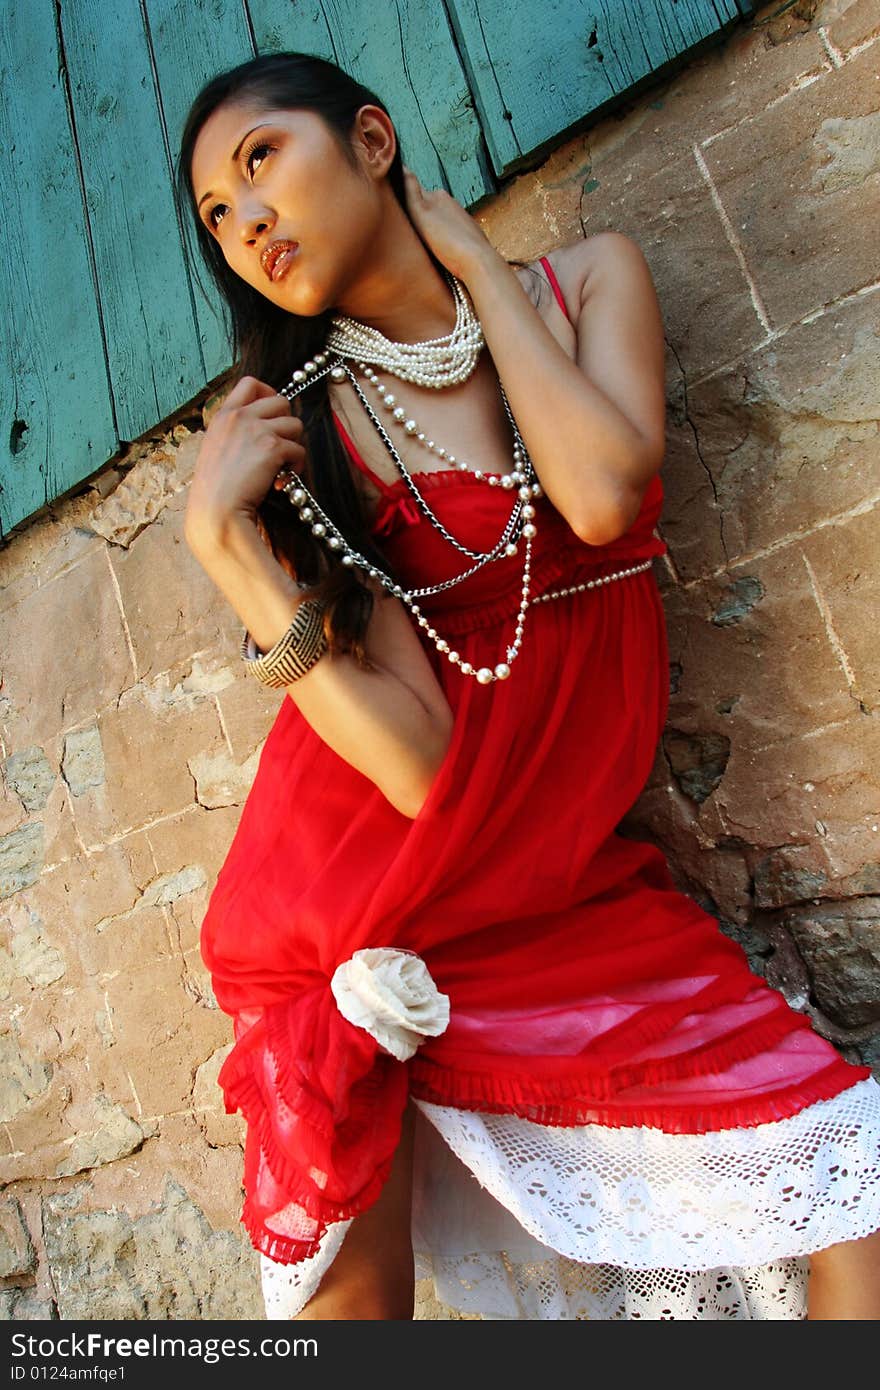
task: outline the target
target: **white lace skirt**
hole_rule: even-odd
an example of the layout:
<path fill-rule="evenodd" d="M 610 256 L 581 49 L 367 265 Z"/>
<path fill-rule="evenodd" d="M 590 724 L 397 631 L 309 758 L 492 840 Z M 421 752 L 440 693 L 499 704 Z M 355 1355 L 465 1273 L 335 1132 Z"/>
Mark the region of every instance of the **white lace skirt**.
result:
<path fill-rule="evenodd" d="M 814 1251 L 880 1230 L 880 1084 L 869 1078 L 784 1120 L 692 1136 L 643 1127 L 545 1126 L 514 1116 L 488 1114 L 416 1101 L 412 1231 L 417 1277 L 432 1277 L 437 1299 L 452 1310 L 489 1319 L 800 1319 L 806 1315 L 807 1256 Z M 261 1255 L 261 1275 L 267 1319 L 291 1319 L 305 1307 L 341 1246 L 350 1221 L 331 1225 L 314 1257 L 294 1265 L 280 1265 Z"/>

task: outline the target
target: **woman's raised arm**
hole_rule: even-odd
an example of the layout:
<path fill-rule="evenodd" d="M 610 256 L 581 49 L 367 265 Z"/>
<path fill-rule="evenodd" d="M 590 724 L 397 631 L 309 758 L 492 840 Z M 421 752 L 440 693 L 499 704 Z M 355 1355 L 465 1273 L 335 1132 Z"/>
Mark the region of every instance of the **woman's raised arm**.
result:
<path fill-rule="evenodd" d="M 365 651 L 376 670 L 364 670 L 351 654 L 326 652 L 306 673 L 287 687 L 287 691 L 316 733 L 345 760 L 375 783 L 401 814 L 414 818 L 422 807 L 450 742 L 454 715 L 400 600 L 386 595 L 375 585 L 376 598 L 364 641 Z M 229 518 L 223 527 L 194 529 L 185 536 L 190 549 L 229 601 L 261 651 L 268 651 L 288 628 L 304 595 L 265 546 L 255 523 L 240 515 Z"/>
<path fill-rule="evenodd" d="M 283 466 L 300 467 L 305 456 L 302 422 L 290 414 L 290 403 L 267 384 L 246 375 L 234 386 L 208 426 L 190 486 L 183 531 L 189 548 L 230 603 L 262 652 L 268 651 L 288 629 L 304 594 L 263 542 L 256 520 L 257 507 Z M 403 605 L 375 584 L 376 598 L 363 645 L 376 670 L 363 669 L 352 654 L 327 652 L 286 689 L 318 735 L 344 759 L 375 783 L 400 812 L 414 818 L 423 805 L 450 741 L 453 713 Z"/>

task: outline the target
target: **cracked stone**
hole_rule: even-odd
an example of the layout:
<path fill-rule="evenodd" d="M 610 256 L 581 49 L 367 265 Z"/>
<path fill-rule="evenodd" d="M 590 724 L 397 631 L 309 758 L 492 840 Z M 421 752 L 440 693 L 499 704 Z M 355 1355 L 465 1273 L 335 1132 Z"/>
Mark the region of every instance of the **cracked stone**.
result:
<path fill-rule="evenodd" d="M 192 1095 L 192 1106 L 198 1113 L 199 1124 L 207 1142 L 213 1146 L 241 1144 L 245 1134 L 240 1116 L 226 1113 L 221 1089 L 217 1080 L 220 1069 L 234 1046 L 230 1043 L 217 1049 L 197 1068 Z"/>
<path fill-rule="evenodd" d="M 38 880 L 45 860 L 44 828 L 42 822 L 32 822 L 17 828 L 0 839 L 0 899 L 6 898 Z"/>
<path fill-rule="evenodd" d="M 241 765 L 237 765 L 226 750 L 216 754 L 200 754 L 188 759 L 188 766 L 196 783 L 196 798 L 201 806 L 211 809 L 243 803 L 254 780 L 259 762 L 258 749 Z"/>
<path fill-rule="evenodd" d="M 96 725 L 89 728 L 72 732 L 65 737 L 62 761 L 62 771 L 66 782 L 73 796 L 82 796 L 88 789 L 103 785 L 105 781 L 105 765 L 100 733 Z"/>
<path fill-rule="evenodd" d="M 23 924 L 15 926 L 11 939 L 11 960 L 15 975 L 25 979 L 34 987 L 49 985 L 62 977 L 66 972 L 66 962 L 60 951 L 47 940 L 42 931 L 42 923 L 36 913 L 28 912 L 30 920 Z"/>
<path fill-rule="evenodd" d="M 41 1321 L 58 1320 L 57 1306 L 51 1301 L 40 1297 L 33 1288 L 0 1290 L 0 1321 L 21 1321 L 32 1320 Z"/>
<path fill-rule="evenodd" d="M 0 1121 L 6 1122 L 13 1119 L 35 1098 L 43 1094 L 49 1086 L 51 1071 L 38 1060 L 21 1049 L 16 1038 L 8 1031 L 0 1036 Z"/>
<path fill-rule="evenodd" d="M 37 745 L 32 746 L 10 755 L 3 764 L 6 781 L 17 796 L 28 813 L 39 811 L 45 806 L 56 779 L 56 774 L 49 762 L 43 749 Z"/>
<path fill-rule="evenodd" d="M 698 734 L 688 734 L 671 728 L 663 736 L 664 748 L 674 777 L 679 787 L 684 794 L 699 804 L 703 803 L 718 786 L 724 774 L 730 756 L 731 740 L 724 735 L 712 733 Z"/>
<path fill-rule="evenodd" d="M 36 1267 L 36 1254 L 23 1215 L 20 1204 L 14 1196 L 9 1196 L 0 1205 L 0 1279 L 8 1279 L 31 1275 Z"/>
<path fill-rule="evenodd" d="M 200 865 L 188 865 L 174 873 L 162 876 L 152 881 L 144 891 L 141 901 L 144 905 L 151 904 L 166 905 L 204 886 L 207 881 L 206 873 Z"/>
<path fill-rule="evenodd" d="M 855 901 L 794 910 L 786 914 L 785 921 L 806 964 L 819 1007 L 833 1022 L 847 1028 L 856 1028 L 880 1021 L 880 898 L 868 898 Z"/>
<path fill-rule="evenodd" d="M 116 1320 L 213 1320 L 225 1318 L 256 1320 L 265 1317 L 259 1290 L 257 1258 L 243 1233 L 215 1232 L 204 1214 L 178 1183 L 168 1178 L 160 1208 L 133 1220 L 122 1210 L 74 1211 L 83 1194 L 77 1192 L 43 1200 L 43 1217 L 47 1254 L 61 1319 Z"/>
<path fill-rule="evenodd" d="M 129 1116 L 122 1106 L 113 1103 L 104 1095 L 100 1093 L 94 1097 L 94 1119 L 98 1126 L 93 1132 L 77 1135 L 70 1147 L 68 1154 L 57 1163 L 56 1176 L 68 1176 L 109 1163 L 135 1152 L 143 1142 L 145 1137 L 143 1129 Z"/>
<path fill-rule="evenodd" d="M 729 626 L 740 622 L 762 598 L 765 592 L 763 584 L 758 578 L 751 576 L 744 576 L 735 580 L 725 591 L 725 595 L 712 617 L 713 624 L 717 626 Z"/>
<path fill-rule="evenodd" d="M 155 520 L 169 502 L 184 485 L 194 466 L 194 452 L 198 453 L 199 437 L 187 435 L 179 448 L 164 446 L 156 447 L 134 464 L 108 498 L 97 505 L 90 518 L 91 528 L 107 540 L 124 548 L 128 548 L 142 530 Z"/>

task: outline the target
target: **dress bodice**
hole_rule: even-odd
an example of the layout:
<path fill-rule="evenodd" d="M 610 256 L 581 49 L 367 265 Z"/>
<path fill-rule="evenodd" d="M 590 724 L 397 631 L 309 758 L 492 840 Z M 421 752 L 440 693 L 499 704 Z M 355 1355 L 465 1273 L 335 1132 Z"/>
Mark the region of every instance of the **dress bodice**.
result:
<path fill-rule="evenodd" d="M 570 585 L 663 552 L 665 547 L 656 530 L 662 503 L 662 485 L 656 475 L 646 491 L 638 518 L 625 534 L 610 543 L 596 547 L 583 541 L 545 495 L 535 500 L 537 535 L 532 543 L 531 593 L 534 597 L 554 587 Z M 396 577 L 406 588 L 431 587 L 467 571 L 477 562 L 454 548 L 431 524 L 403 478 L 390 485 L 369 470 L 337 417 L 339 435 L 355 466 L 367 475 L 382 494 L 370 529 Z M 445 468 L 413 473 L 416 486 L 442 525 L 463 545 L 484 552 L 499 540 L 514 503 L 512 490 L 477 479 L 473 473 Z M 417 599 L 425 614 L 441 616 L 446 630 L 455 633 L 487 626 L 516 612 L 521 598 L 525 541 L 520 538 L 517 553 L 482 566 L 466 579 L 444 591 Z"/>

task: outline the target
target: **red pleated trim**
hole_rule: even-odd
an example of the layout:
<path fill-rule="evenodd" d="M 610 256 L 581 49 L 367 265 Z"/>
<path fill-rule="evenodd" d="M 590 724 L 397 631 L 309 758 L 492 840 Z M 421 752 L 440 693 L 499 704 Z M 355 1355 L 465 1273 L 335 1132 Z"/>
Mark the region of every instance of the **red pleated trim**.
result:
<path fill-rule="evenodd" d="M 513 1114 L 542 1125 L 567 1127 L 597 1124 L 613 1128 L 649 1128 L 671 1133 L 703 1133 L 731 1128 L 752 1128 L 767 1122 L 788 1118 L 812 1103 L 830 1098 L 871 1075 L 870 1068 L 855 1066 L 838 1058 L 812 1077 L 763 1096 L 690 1106 L 641 1102 L 612 1104 L 584 1096 L 583 1078 L 563 1078 L 535 1087 L 525 1079 L 441 1069 L 422 1060 L 411 1061 L 410 1086 L 412 1096 L 438 1105 L 497 1114 Z"/>

